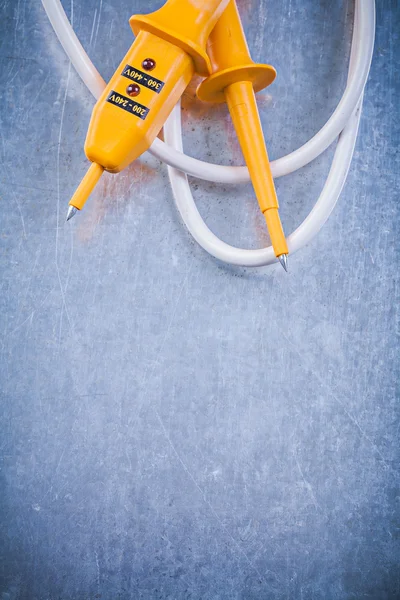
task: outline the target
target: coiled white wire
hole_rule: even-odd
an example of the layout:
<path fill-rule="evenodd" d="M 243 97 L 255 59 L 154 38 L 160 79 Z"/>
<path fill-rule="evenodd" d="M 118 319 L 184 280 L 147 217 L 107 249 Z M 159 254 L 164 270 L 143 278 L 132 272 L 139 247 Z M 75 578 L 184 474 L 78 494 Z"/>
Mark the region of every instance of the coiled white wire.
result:
<path fill-rule="evenodd" d="M 355 11 L 352 43 L 347 86 L 337 108 L 322 129 L 305 144 L 293 152 L 271 163 L 273 175 L 277 177 L 293 172 L 312 161 L 329 147 L 339 136 L 332 164 L 327 180 L 319 198 L 311 212 L 303 222 L 287 239 L 290 253 L 295 252 L 312 240 L 328 219 L 338 199 L 345 182 L 353 155 L 361 112 L 363 93 L 368 76 L 372 57 L 375 33 L 375 0 L 355 0 Z M 218 259 L 232 264 L 250 267 L 268 265 L 276 261 L 272 247 L 255 250 L 236 248 L 222 241 L 210 231 L 198 211 L 192 195 L 186 174 L 215 182 L 238 183 L 249 181 L 249 174 L 246 167 L 232 167 L 215 165 L 192 158 L 183 154 L 180 105 L 176 106 L 164 127 L 165 143 L 156 138 L 149 151 L 158 158 L 169 165 L 168 170 L 175 201 L 184 223 L 196 241 L 208 252 Z M 66 16 L 60 0 L 41 0 L 58 38 L 78 73 L 95 98 L 99 97 L 106 85 L 81 45 Z"/>

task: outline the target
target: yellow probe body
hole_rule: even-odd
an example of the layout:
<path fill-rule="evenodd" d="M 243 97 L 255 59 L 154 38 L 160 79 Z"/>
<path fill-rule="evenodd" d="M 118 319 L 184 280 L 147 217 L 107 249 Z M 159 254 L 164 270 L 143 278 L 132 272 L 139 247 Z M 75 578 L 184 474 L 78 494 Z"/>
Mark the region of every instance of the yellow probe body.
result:
<path fill-rule="evenodd" d="M 205 77 L 212 73 L 211 64 L 206 51 L 206 43 L 212 29 L 228 4 L 228 0 L 168 0 L 160 9 L 148 15 L 136 15 L 130 18 L 130 26 L 137 37 L 94 107 L 85 144 L 85 152 L 88 159 L 93 163 L 69 203 L 72 211 L 82 208 L 104 170 L 114 173 L 121 171 L 148 149 L 160 131 L 170 113 L 192 78 L 195 72 Z"/>
<path fill-rule="evenodd" d="M 251 58 L 235 0 L 230 0 L 229 4 L 210 35 L 208 46 L 208 53 L 212 62 L 213 74 L 202 82 L 197 91 L 198 98 L 206 102 L 227 102 L 231 116 L 250 175 L 251 179 L 260 208 L 265 217 L 273 248 L 276 256 L 288 255 L 288 249 L 278 211 L 279 206 L 255 96 L 255 92 L 265 88 L 275 79 L 276 71 L 272 66 L 254 63 Z"/>

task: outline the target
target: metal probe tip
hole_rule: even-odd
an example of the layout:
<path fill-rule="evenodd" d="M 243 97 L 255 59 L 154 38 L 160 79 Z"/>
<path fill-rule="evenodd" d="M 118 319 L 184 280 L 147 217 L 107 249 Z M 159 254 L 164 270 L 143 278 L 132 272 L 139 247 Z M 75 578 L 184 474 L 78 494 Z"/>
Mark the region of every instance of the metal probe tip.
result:
<path fill-rule="evenodd" d="M 71 205 L 70 205 L 68 209 L 66 220 L 67 221 L 69 221 L 76 213 L 78 209 L 75 207 Z"/>
<path fill-rule="evenodd" d="M 286 254 L 281 254 L 278 258 L 280 263 L 286 272 L 288 272 L 288 255 Z"/>

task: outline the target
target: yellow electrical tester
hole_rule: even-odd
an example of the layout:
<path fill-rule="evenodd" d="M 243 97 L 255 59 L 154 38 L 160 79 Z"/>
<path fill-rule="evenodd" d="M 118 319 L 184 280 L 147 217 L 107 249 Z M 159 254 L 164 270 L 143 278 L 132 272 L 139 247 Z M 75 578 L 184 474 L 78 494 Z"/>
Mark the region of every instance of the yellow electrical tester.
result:
<path fill-rule="evenodd" d="M 212 73 L 211 64 L 206 51 L 206 44 L 210 33 L 228 4 L 228 0 L 169 0 L 159 10 L 148 15 L 135 15 L 129 20 L 136 39 L 94 107 L 85 144 L 85 154 L 92 164 L 70 202 L 68 218 L 82 208 L 104 170 L 114 173 L 121 171 L 149 148 L 195 73 L 206 77 Z"/>

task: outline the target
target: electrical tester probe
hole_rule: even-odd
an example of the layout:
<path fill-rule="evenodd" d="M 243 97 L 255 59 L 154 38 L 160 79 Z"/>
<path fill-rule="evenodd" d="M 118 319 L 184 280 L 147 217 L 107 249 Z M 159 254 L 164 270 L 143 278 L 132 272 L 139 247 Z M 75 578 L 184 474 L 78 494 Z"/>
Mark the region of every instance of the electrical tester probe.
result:
<path fill-rule="evenodd" d="M 251 58 L 235 0 L 231 0 L 211 33 L 207 48 L 212 64 L 213 74 L 202 82 L 197 90 L 197 95 L 201 101 L 217 103 L 227 102 L 230 113 L 250 175 L 251 179 L 260 208 L 265 217 L 275 254 L 286 271 L 288 248 L 278 212 L 279 206 L 254 92 L 260 91 L 272 83 L 277 75 L 273 66 L 254 63 Z"/>
<path fill-rule="evenodd" d="M 195 73 L 207 77 L 211 72 L 211 65 L 206 50 L 206 43 L 210 33 L 227 4 L 228 0 L 169 0 L 159 10 L 148 15 L 136 15 L 130 18 L 130 26 L 137 37 L 94 107 L 85 144 L 85 154 L 92 164 L 71 200 L 67 219 L 71 218 L 77 210 L 81 210 L 104 170 L 114 173 L 121 171 L 148 149 L 160 131 L 171 111 L 180 98 Z"/>
<path fill-rule="evenodd" d="M 85 144 L 85 154 L 92 164 L 69 203 L 67 221 L 82 208 L 104 171 L 118 173 L 148 150 L 195 73 L 206 78 L 197 90 L 199 98 L 207 102 L 227 102 L 261 210 L 265 217 L 275 254 L 286 271 L 288 249 L 278 212 L 279 208 L 254 93 L 271 84 L 276 75 L 275 69 L 269 65 L 254 64 L 250 56 L 235 0 L 168 0 L 159 10 L 148 15 L 135 15 L 129 20 L 136 39 L 94 107 Z"/>

